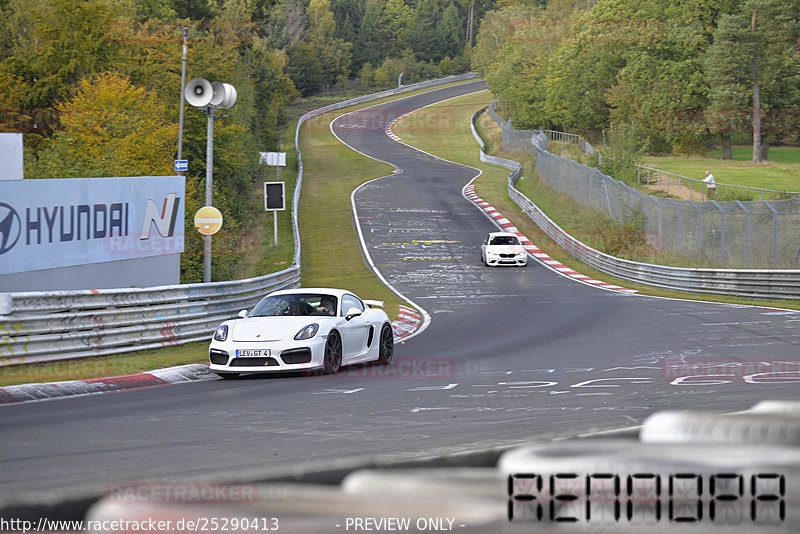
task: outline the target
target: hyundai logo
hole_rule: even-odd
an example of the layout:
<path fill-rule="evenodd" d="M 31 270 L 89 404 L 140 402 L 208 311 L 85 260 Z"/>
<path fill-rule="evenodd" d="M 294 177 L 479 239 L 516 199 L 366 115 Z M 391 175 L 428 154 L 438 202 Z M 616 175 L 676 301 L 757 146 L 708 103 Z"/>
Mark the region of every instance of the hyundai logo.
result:
<path fill-rule="evenodd" d="M 4 254 L 14 247 L 20 236 L 21 232 L 21 223 L 20 218 L 15 209 L 8 204 L 0 202 L 0 255 Z"/>

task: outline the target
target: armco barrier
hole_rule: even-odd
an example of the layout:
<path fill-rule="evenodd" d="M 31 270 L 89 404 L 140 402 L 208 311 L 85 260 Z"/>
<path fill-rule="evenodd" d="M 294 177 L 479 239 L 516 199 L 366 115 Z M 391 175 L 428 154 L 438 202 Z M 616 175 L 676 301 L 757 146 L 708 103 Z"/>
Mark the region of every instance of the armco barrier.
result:
<path fill-rule="evenodd" d="M 516 161 L 485 155 L 485 145 L 475 129 L 474 121 L 483 110 L 472 116 L 472 132 L 480 146 L 480 158 L 483 162 L 503 167 L 513 171 L 508 178 L 508 192 L 510 197 L 542 230 L 571 255 L 597 270 L 627 281 L 673 290 L 766 299 L 800 300 L 800 270 L 730 269 L 684 268 L 636 262 L 615 257 L 596 250 L 573 237 L 562 229 L 515 187 L 521 171 L 521 165 Z"/>
<path fill-rule="evenodd" d="M 121 353 L 193 341 L 210 340 L 210 335 L 219 323 L 234 316 L 239 310 L 251 307 L 268 291 L 299 286 L 300 272 L 298 265 L 279 272 L 260 277 L 243 280 L 157 287 L 152 288 L 13 293 L 0 295 L 0 366 Z"/>
<path fill-rule="evenodd" d="M 239 310 L 251 307 L 266 293 L 280 289 L 299 286 L 301 249 L 297 219 L 303 168 L 299 143 L 300 128 L 307 119 L 342 108 L 407 92 L 476 78 L 474 73 L 414 84 L 337 103 L 306 113 L 297 123 L 295 141 L 298 157 L 298 173 L 292 209 L 295 254 L 292 266 L 278 273 L 242 280 L 145 288 L 12 293 L 0 293 L 0 366 L 116 354 L 183 343 L 208 340 L 219 323 L 234 316 Z"/>

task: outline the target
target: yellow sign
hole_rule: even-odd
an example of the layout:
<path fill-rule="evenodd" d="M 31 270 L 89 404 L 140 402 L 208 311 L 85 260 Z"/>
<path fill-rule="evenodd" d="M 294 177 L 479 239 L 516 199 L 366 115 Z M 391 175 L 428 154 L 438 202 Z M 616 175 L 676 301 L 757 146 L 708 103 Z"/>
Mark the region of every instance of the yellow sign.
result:
<path fill-rule="evenodd" d="M 201 234 L 210 236 L 218 232 L 222 226 L 223 218 L 221 212 L 213 206 L 206 206 L 199 209 L 196 213 L 194 219 L 194 223 L 196 227 Z"/>

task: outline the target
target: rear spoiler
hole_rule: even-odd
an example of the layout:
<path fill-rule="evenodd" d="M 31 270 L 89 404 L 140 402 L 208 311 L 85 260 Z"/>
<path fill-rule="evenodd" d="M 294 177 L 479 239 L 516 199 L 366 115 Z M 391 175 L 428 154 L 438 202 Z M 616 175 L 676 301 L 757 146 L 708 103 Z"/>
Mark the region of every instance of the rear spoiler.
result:
<path fill-rule="evenodd" d="M 367 299 L 363 300 L 364 303 L 371 307 L 381 307 L 381 309 L 384 305 L 384 301 L 372 300 L 365 300 Z"/>

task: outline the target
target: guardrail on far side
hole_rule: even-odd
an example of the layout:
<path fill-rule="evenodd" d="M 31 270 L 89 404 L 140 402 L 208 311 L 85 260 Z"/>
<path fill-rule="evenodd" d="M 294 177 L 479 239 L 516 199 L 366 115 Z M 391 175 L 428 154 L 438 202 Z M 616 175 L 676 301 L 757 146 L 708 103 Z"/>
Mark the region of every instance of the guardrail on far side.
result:
<path fill-rule="evenodd" d="M 484 144 L 473 124 L 483 109 L 474 114 L 471 121 L 472 132 L 480 146 L 480 161 L 513 170 L 508 179 L 508 193 L 511 198 L 543 231 L 572 256 L 601 272 L 609 274 L 622 280 L 673 290 L 735 296 L 760 299 L 771 299 L 800 300 L 800 270 L 684 268 L 636 262 L 605 254 L 583 243 L 566 232 L 546 215 L 538 206 L 515 187 L 521 173 L 521 166 L 518 162 L 485 154 Z M 541 143 L 533 142 L 532 146 L 539 152 Z"/>

